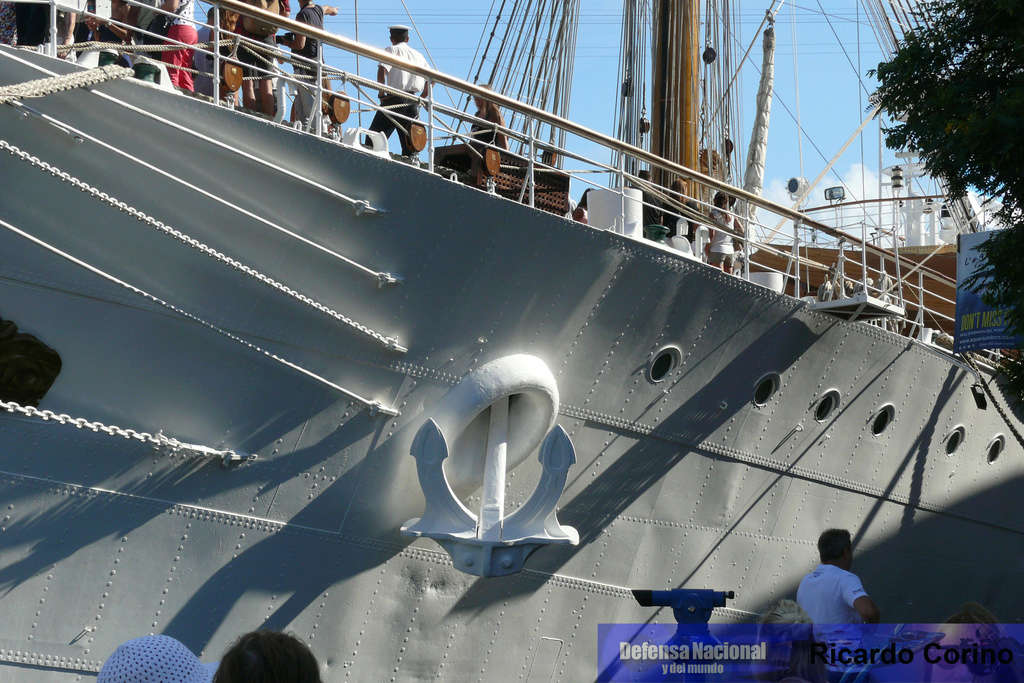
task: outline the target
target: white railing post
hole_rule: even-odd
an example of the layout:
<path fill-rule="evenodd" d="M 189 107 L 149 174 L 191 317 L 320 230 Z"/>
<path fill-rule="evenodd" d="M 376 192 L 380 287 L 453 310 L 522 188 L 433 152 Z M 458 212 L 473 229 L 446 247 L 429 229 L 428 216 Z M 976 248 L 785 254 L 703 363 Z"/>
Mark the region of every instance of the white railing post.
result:
<path fill-rule="evenodd" d="M 434 103 L 433 96 L 435 83 L 428 81 L 427 104 L 428 127 L 427 131 L 428 137 L 428 171 L 434 174 Z"/>
<path fill-rule="evenodd" d="M 52 57 L 57 57 L 57 43 L 58 39 L 57 30 L 57 8 L 55 0 L 49 0 L 49 29 L 50 39 L 48 47 L 48 55 Z"/>
<path fill-rule="evenodd" d="M 312 124 L 315 125 L 315 133 L 318 137 L 322 135 L 323 131 L 323 59 L 323 45 L 322 41 L 317 41 L 316 66 L 316 96 L 313 108 L 313 119 Z"/>
<path fill-rule="evenodd" d="M 866 297 L 871 295 L 870 294 L 867 281 L 868 277 L 868 270 L 866 256 L 866 222 L 861 220 L 862 234 L 861 245 L 862 257 L 861 262 L 862 272 L 861 285 Z"/>
<path fill-rule="evenodd" d="M 749 219 L 750 213 L 745 202 L 744 201 L 745 211 L 747 217 L 743 222 L 743 237 L 744 259 L 743 278 L 748 281 L 750 280 L 750 262 L 751 252 L 749 244 L 750 240 Z"/>
<path fill-rule="evenodd" d="M 620 151 L 619 156 L 618 171 L 618 186 L 620 199 L 621 232 L 625 235 L 625 154 Z"/>
<path fill-rule="evenodd" d="M 918 314 L 917 319 L 919 328 L 918 333 L 920 336 L 920 331 L 924 329 L 925 315 L 924 317 L 925 307 L 925 295 L 923 271 L 918 270 L 918 283 L 917 283 L 919 291 L 918 304 Z"/>
<path fill-rule="evenodd" d="M 220 93 L 221 85 L 220 42 L 220 14 L 219 7 L 214 7 L 213 30 L 213 74 L 211 74 L 213 81 L 213 97 L 216 105 L 220 107 L 221 101 Z"/>
<path fill-rule="evenodd" d="M 800 265 L 799 246 L 800 242 L 799 233 L 800 226 L 798 220 L 793 220 L 793 255 L 794 277 L 793 275 L 794 298 L 801 299 L 800 286 Z"/>
<path fill-rule="evenodd" d="M 528 141 L 529 145 L 528 176 L 529 206 L 534 208 L 535 202 L 535 190 L 534 185 L 535 163 L 536 150 L 534 132 L 535 125 L 531 125 Z"/>

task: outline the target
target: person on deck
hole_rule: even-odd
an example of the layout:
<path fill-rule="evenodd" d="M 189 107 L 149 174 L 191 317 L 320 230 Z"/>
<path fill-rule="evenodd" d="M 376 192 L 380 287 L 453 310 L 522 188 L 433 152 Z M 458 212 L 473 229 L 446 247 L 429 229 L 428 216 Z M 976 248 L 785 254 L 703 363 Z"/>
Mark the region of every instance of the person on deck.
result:
<path fill-rule="evenodd" d="M 737 232 L 735 217 L 728 212 L 729 196 L 722 192 L 716 192 L 713 201 L 714 207 L 711 211 L 711 216 L 718 228 L 712 230 L 712 234 L 708 249 L 708 263 L 728 274 L 732 274 L 735 257 L 733 238 Z"/>
<path fill-rule="evenodd" d="M 244 16 L 240 22 L 241 29 L 238 33 L 249 40 L 241 42 L 238 52 L 238 60 L 243 63 L 243 74 L 246 79 L 242 86 L 243 107 L 260 112 L 272 118 L 276 112 L 276 103 L 273 89 L 274 77 L 264 72 L 274 70 L 272 53 L 277 44 L 275 38 L 277 30 L 272 24 Z M 248 3 L 287 18 L 290 14 L 290 0 L 269 0 L 269 3 L 263 3 L 259 0 L 244 0 Z M 257 45 L 252 45 L 249 41 L 254 41 Z M 253 78 L 258 80 L 247 80 Z"/>
<path fill-rule="evenodd" d="M 232 41 L 225 39 L 226 32 L 236 32 L 240 17 L 238 13 L 228 10 L 211 7 L 207 14 L 206 25 L 197 29 L 198 43 L 212 43 L 214 37 L 213 26 L 215 19 L 215 10 L 220 12 L 219 23 L 221 32 L 221 39 L 219 49 L 222 65 L 231 58 L 232 48 Z M 204 51 L 196 50 L 193 59 L 193 66 L 198 73 L 194 79 L 195 92 L 214 98 L 214 59 L 211 46 Z M 221 98 L 233 105 L 237 102 L 237 94 L 233 92 L 229 93 L 221 82 Z"/>
<path fill-rule="evenodd" d="M 382 109 L 378 110 L 370 126 L 370 131 L 381 132 L 389 138 L 392 132 L 397 130 L 403 156 L 411 156 L 417 153 L 410 140 L 410 124 L 419 117 L 419 106 L 418 101 L 382 90 L 379 94 Z M 407 94 L 425 97 L 429 95 L 429 85 L 423 77 L 389 64 L 381 63 L 378 68 L 377 81 Z M 406 63 L 426 68 L 430 66 L 420 53 L 408 45 L 409 37 L 409 28 L 400 24 L 389 27 L 391 45 L 384 50 Z"/>
<path fill-rule="evenodd" d="M 47 40 L 49 32 L 49 6 L 41 3 L 27 3 L 20 2 L 14 3 L 15 15 L 15 26 L 18 46 L 38 46 Z"/>
<path fill-rule="evenodd" d="M 646 227 L 652 225 L 663 225 L 664 217 L 660 200 L 652 193 L 646 189 L 651 182 L 651 174 L 649 170 L 645 169 L 637 172 L 637 177 L 645 183 L 638 185 L 642 192 L 642 199 L 643 205 L 642 212 L 643 226 Z"/>
<path fill-rule="evenodd" d="M 290 121 L 308 121 L 314 112 L 316 68 L 308 64 L 296 62 L 293 66 L 294 75 L 304 84 L 297 88 L 297 92 L 290 115 Z M 296 16 L 296 21 L 308 24 L 313 28 L 324 29 L 324 16 L 337 16 L 338 10 L 334 7 L 316 5 L 313 0 L 300 0 L 300 9 Z M 287 33 L 277 41 L 291 48 L 294 54 L 315 62 L 320 59 L 319 48 L 319 41 L 299 34 Z"/>
<path fill-rule="evenodd" d="M 484 144 L 474 146 L 482 153 L 487 146 L 494 146 L 503 150 L 508 150 L 508 143 L 506 135 L 500 129 L 505 128 L 505 122 L 497 104 L 479 96 L 473 96 L 477 109 L 475 117 L 493 124 L 489 126 L 483 123 L 475 122 L 471 125 L 470 136 L 475 142 Z M 490 89 L 486 85 L 481 87 Z"/>
<path fill-rule="evenodd" d="M 572 207 L 571 214 L 572 219 L 583 224 L 588 224 L 589 219 L 588 196 L 593 188 L 587 188 L 583 193 L 579 202 L 575 207 Z"/>
<path fill-rule="evenodd" d="M 501 129 L 505 127 L 505 122 L 497 105 L 483 97 L 473 96 L 477 109 L 475 117 L 488 123 L 473 122 L 470 131 L 470 146 L 473 151 L 472 158 L 472 167 L 476 169 L 476 182 L 478 187 L 485 174 L 485 167 L 484 160 L 487 149 L 508 150 L 508 144 L 507 137 Z M 485 85 L 480 87 L 489 88 Z"/>
<path fill-rule="evenodd" d="M 172 20 L 167 32 L 167 44 L 178 44 L 195 45 L 198 40 L 197 32 L 193 24 L 194 16 L 194 0 L 164 0 L 161 9 L 176 15 Z M 191 92 L 194 88 L 192 74 L 184 69 L 193 68 L 193 56 L 194 50 L 189 48 L 174 50 L 166 50 L 161 53 L 161 60 L 168 64 L 168 74 L 173 85 Z"/>
<path fill-rule="evenodd" d="M 815 625 L 832 625 L 870 623 L 879 623 L 880 611 L 874 602 L 867 594 L 859 578 L 850 571 L 852 564 L 852 543 L 849 531 L 842 529 L 828 529 L 821 534 L 817 543 L 821 563 L 800 582 L 797 594 L 797 603 L 808 613 Z"/>
<path fill-rule="evenodd" d="M 133 33 L 131 29 L 121 25 L 126 23 L 130 8 L 124 0 L 112 0 L 110 19 L 104 19 L 97 17 L 88 17 L 84 23 L 88 30 L 88 34 L 83 41 L 88 40 L 109 43 L 115 43 L 125 45 L 129 44 Z M 124 54 L 120 54 L 117 63 L 122 66 L 131 66 Z"/>

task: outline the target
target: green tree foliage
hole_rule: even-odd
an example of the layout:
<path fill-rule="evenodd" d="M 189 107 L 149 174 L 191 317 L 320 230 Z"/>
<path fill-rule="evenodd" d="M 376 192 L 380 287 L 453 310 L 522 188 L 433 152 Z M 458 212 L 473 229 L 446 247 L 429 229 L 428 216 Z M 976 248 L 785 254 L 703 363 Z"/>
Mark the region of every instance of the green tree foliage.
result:
<path fill-rule="evenodd" d="M 945 181 L 951 196 L 962 196 L 970 187 L 1003 203 L 999 217 L 1009 228 L 993 235 L 982 248 L 989 264 L 980 275 L 992 278 L 985 302 L 1009 310 L 1008 320 L 1017 333 L 1024 333 L 1024 0 L 939 0 L 922 4 L 922 28 L 907 34 L 893 58 L 870 73 L 878 78 L 877 102 L 897 122 L 886 130 L 886 144 L 893 148 L 918 150 L 929 173 Z M 1024 401 L 1024 363 L 1011 361 L 1006 371 L 1017 396 Z"/>

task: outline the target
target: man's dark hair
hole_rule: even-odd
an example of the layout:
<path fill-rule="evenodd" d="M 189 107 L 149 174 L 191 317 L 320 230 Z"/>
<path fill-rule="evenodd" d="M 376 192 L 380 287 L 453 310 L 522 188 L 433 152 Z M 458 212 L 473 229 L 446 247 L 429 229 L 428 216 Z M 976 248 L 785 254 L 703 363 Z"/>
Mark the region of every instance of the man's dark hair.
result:
<path fill-rule="evenodd" d="M 844 529 L 828 529 L 821 534 L 817 542 L 820 558 L 822 562 L 833 562 L 840 559 L 845 551 L 849 548 L 852 548 L 852 542 L 850 532 Z"/>
<path fill-rule="evenodd" d="M 224 655 L 214 676 L 213 683 L 321 683 L 317 661 L 308 646 L 291 635 L 274 631 L 262 630 L 248 633 L 240 637 Z"/>

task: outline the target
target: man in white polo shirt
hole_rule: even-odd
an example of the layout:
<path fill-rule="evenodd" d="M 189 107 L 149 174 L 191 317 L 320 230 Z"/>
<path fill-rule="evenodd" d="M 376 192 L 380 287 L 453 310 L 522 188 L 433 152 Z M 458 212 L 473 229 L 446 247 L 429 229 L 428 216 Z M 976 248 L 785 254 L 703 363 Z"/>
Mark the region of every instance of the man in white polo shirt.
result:
<path fill-rule="evenodd" d="M 849 570 L 852 566 L 852 544 L 850 532 L 840 529 L 828 529 L 820 535 L 817 543 L 821 563 L 801 581 L 797 594 L 797 602 L 807 612 L 814 624 L 829 625 L 872 623 L 879 623 L 880 612 L 873 600 L 867 594 L 859 578 Z"/>

